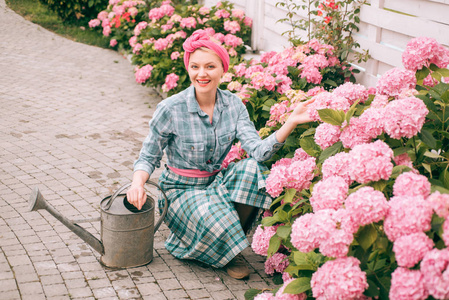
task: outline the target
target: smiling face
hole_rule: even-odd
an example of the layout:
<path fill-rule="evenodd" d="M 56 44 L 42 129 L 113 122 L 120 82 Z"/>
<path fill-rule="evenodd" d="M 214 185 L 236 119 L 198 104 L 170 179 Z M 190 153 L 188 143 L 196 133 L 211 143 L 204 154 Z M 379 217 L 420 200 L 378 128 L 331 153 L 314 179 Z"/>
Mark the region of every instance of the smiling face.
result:
<path fill-rule="evenodd" d="M 188 70 L 189 77 L 195 88 L 197 98 L 205 96 L 214 97 L 220 82 L 222 76 L 224 72 L 221 59 L 211 50 L 198 49 L 190 55 Z"/>

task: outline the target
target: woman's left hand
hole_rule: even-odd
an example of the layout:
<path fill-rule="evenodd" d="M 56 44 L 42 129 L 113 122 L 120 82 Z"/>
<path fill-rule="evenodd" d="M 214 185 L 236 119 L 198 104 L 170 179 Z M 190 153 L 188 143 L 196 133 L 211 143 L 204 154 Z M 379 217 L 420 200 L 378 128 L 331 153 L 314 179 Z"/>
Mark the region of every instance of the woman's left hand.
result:
<path fill-rule="evenodd" d="M 315 101 L 315 99 L 311 99 L 309 100 L 304 102 L 300 102 L 293 111 L 289 117 L 287 121 L 295 125 L 297 125 L 307 123 L 313 121 L 308 112 L 308 106 Z"/>

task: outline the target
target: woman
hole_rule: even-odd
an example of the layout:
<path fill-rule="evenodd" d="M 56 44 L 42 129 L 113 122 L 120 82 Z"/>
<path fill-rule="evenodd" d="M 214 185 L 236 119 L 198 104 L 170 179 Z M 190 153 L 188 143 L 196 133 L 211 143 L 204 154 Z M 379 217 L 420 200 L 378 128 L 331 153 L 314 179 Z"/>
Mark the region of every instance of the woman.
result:
<path fill-rule="evenodd" d="M 197 30 L 182 44 L 185 51 L 184 60 L 192 85 L 187 89 L 160 102 L 150 123 L 150 132 L 144 143 L 138 159 L 134 165 L 133 183 L 127 193 L 128 201 L 140 209 L 146 200 L 144 184 L 159 164 L 165 148 L 168 160 L 167 167 L 158 179 L 169 200 L 169 208 L 165 221 L 171 232 L 165 244 L 168 251 L 179 259 L 194 259 L 217 268 L 226 267 L 228 274 L 234 278 L 241 279 L 249 276 L 249 270 L 238 254 L 249 245 L 245 235 L 259 208 L 268 208 L 272 200 L 264 190 L 266 176 L 262 173 L 267 169 L 258 162 L 266 161 L 281 147 L 289 135 L 297 125 L 311 121 L 306 111 L 309 101 L 298 105 L 287 121 L 279 130 L 262 141 L 249 118 L 246 108 L 238 97 L 228 91 L 218 89 L 222 75 L 229 69 L 229 57 L 227 51 L 209 38 L 205 31 Z M 221 164 L 237 137 L 250 157 L 231 166 L 221 171 Z M 159 200 L 159 207 L 163 207 L 163 202 Z"/>

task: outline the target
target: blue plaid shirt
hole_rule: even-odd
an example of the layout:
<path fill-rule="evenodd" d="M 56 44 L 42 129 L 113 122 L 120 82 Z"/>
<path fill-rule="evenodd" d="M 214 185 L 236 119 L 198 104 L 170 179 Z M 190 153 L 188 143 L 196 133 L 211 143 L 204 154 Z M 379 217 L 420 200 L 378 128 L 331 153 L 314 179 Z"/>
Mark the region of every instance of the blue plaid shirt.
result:
<path fill-rule="evenodd" d="M 181 169 L 197 169 L 210 172 L 220 169 L 222 162 L 230 150 L 235 138 L 240 141 L 243 149 L 252 157 L 259 161 L 268 160 L 284 144 L 277 141 L 274 133 L 265 139 L 261 139 L 249 117 L 247 110 L 240 98 L 228 91 L 217 89 L 217 98 L 214 109 L 212 125 L 207 114 L 201 110 L 195 96 L 195 91 L 193 85 L 185 90 L 160 102 L 149 124 L 150 129 L 149 134 L 145 140 L 138 159 L 134 165 L 134 171 L 143 170 L 151 175 L 155 168 L 159 168 L 164 149 L 168 157 L 167 165 Z"/>

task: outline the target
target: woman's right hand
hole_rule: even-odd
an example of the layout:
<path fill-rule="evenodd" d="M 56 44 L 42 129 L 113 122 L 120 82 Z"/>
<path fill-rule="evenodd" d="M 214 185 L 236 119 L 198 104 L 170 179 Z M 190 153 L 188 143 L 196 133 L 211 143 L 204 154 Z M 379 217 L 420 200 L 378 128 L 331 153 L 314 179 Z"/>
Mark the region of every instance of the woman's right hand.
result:
<path fill-rule="evenodd" d="M 139 185 L 134 186 L 134 183 L 127 192 L 126 194 L 128 202 L 135 206 L 136 208 L 140 210 L 145 203 L 146 201 L 146 193 L 144 187 Z"/>
<path fill-rule="evenodd" d="M 127 191 L 126 195 L 128 202 L 135 206 L 136 208 L 140 210 L 145 203 L 147 198 L 146 193 L 144 186 L 145 182 L 149 179 L 149 175 L 147 172 L 139 170 L 139 171 L 134 172 L 132 184 L 128 191 Z"/>

